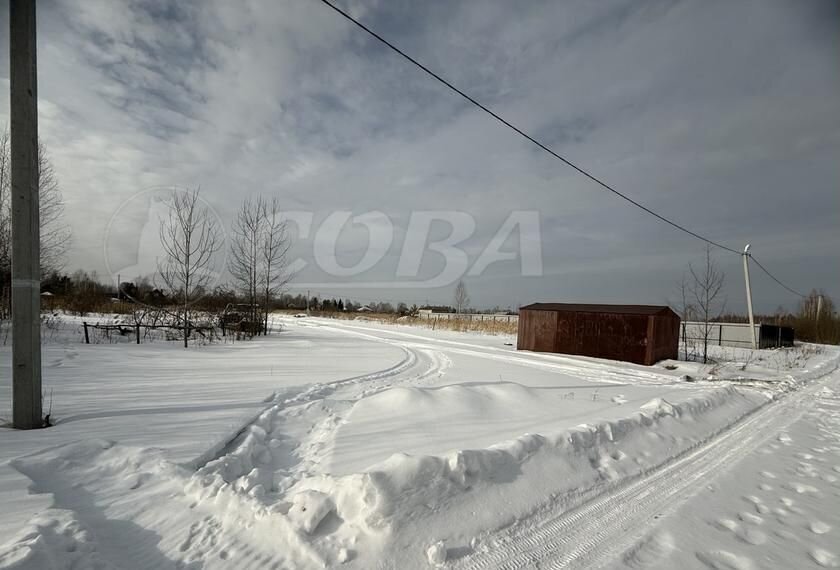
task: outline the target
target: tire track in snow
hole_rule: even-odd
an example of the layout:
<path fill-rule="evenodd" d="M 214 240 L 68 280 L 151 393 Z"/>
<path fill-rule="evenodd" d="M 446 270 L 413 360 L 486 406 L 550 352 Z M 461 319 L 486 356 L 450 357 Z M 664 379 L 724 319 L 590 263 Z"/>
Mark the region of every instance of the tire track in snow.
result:
<path fill-rule="evenodd" d="M 414 345 L 419 346 L 434 347 L 447 352 L 539 369 L 555 371 L 572 375 L 593 383 L 612 383 L 620 386 L 631 382 L 649 384 L 658 386 L 669 385 L 682 385 L 671 376 L 654 372 L 644 369 L 635 369 L 632 364 L 625 363 L 625 366 L 616 366 L 609 361 L 592 362 L 580 357 L 573 357 L 535 353 L 517 353 L 511 350 L 419 335 L 400 331 L 394 331 L 340 324 L 308 323 L 304 326 L 327 329 L 333 331 L 402 346 Z M 402 337 L 413 340 L 408 342 L 391 339 L 387 335 Z"/>
<path fill-rule="evenodd" d="M 334 399 L 327 397 L 307 402 L 303 406 L 320 406 L 321 417 L 313 424 L 307 433 L 290 452 L 295 455 L 296 467 L 286 471 L 282 486 L 287 487 L 305 477 L 316 475 L 320 472 L 323 459 L 333 450 L 338 431 L 348 420 L 356 403 L 363 399 L 391 388 L 394 384 L 393 379 L 399 376 L 401 384 L 415 384 L 429 378 L 438 377 L 444 373 L 450 362 L 446 356 L 432 351 L 420 350 L 412 353 L 415 357 L 412 364 L 394 376 L 389 375 L 386 383 L 374 383 L 371 387 L 364 383 L 365 389 L 349 398 Z M 283 431 L 282 425 L 288 416 L 293 416 L 299 413 L 301 404 L 277 409 L 271 420 L 271 431 Z M 416 373 L 408 375 L 402 373 L 422 365 Z"/>
<path fill-rule="evenodd" d="M 433 348 L 373 336 L 362 333 L 349 333 L 371 340 L 394 346 L 403 351 L 405 356 L 400 362 L 386 369 L 322 384 L 317 384 L 279 402 L 276 394 L 269 405 L 244 424 L 233 436 L 201 457 L 193 466 L 197 470 L 218 459 L 236 452 L 238 446 L 253 426 L 263 417 L 273 428 L 282 426 L 288 416 L 298 414 L 301 407 L 321 404 L 323 416 L 313 424 L 305 437 L 300 440 L 288 452 L 295 457 L 296 468 L 286 474 L 286 483 L 313 474 L 320 464 L 319 458 L 330 452 L 338 430 L 343 425 L 356 402 L 397 385 L 420 383 L 427 379 L 441 377 L 451 365 L 449 357 Z M 340 390 L 359 386 L 358 392 L 343 395 L 337 399 L 330 398 Z"/>
<path fill-rule="evenodd" d="M 474 569 L 563 568 L 594 568 L 610 562 L 649 532 L 656 516 L 673 511 L 719 472 L 731 467 L 750 452 L 799 419 L 806 409 L 803 403 L 814 397 L 821 387 L 819 383 L 790 394 L 757 410 L 711 440 L 634 480 L 597 496 L 582 505 L 560 514 L 539 514 L 523 521 L 492 539 L 475 554 L 454 565 L 458 568 Z"/>
<path fill-rule="evenodd" d="M 211 447 L 203 454 L 189 464 L 195 470 L 202 468 L 208 463 L 229 453 L 234 445 L 245 433 L 247 429 L 257 421 L 259 417 L 273 408 L 281 409 L 324 399 L 341 387 L 385 380 L 402 373 L 416 364 L 418 358 L 416 353 L 403 346 L 398 346 L 404 353 L 403 359 L 391 366 L 377 371 L 324 383 L 314 384 L 304 388 L 292 388 L 281 393 L 275 392 L 264 400 L 268 405 L 260 410 L 243 423 L 240 428 L 217 444 Z"/>

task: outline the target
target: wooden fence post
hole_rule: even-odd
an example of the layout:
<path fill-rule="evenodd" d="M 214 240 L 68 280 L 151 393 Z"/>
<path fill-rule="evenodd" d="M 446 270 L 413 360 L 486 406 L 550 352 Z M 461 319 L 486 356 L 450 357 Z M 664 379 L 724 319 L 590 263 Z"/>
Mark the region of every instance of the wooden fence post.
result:
<path fill-rule="evenodd" d="M 88 329 L 88 325 L 86 321 L 83 321 L 84 330 L 85 342 L 86 344 L 90 344 L 89 339 Z"/>
<path fill-rule="evenodd" d="M 140 324 L 136 324 L 135 326 L 136 334 L 136 344 L 140 345 Z"/>

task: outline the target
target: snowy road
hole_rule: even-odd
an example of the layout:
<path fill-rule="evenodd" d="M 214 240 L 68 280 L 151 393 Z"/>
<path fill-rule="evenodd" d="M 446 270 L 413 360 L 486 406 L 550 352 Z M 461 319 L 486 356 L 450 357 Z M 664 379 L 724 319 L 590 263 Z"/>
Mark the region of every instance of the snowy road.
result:
<path fill-rule="evenodd" d="M 598 568 L 610 562 L 635 545 L 645 546 L 643 539 L 660 523 L 659 519 L 672 515 L 686 502 L 727 471 L 737 470 L 741 460 L 800 420 L 823 394 L 827 383 L 840 389 L 840 377 L 834 375 L 770 403 L 705 443 L 642 476 L 596 496 L 571 511 L 554 514 L 550 505 L 542 512 L 517 524 L 507 531 L 488 540 L 479 552 L 456 567 L 469 569 L 562 568 Z"/>
<path fill-rule="evenodd" d="M 789 417 L 771 422 L 733 462 L 695 488 L 690 499 L 677 501 L 633 534 L 637 541 L 610 566 L 615 569 L 642 568 L 652 569 L 726 567 L 747 570 L 761 568 L 840 568 L 840 389 L 840 374 L 836 373 L 779 409 Z"/>
<path fill-rule="evenodd" d="M 654 397 L 682 400 L 704 390 L 678 380 L 683 372 L 579 357 L 519 352 L 511 345 L 516 339 L 477 335 L 465 337 L 456 333 L 354 322 L 311 319 L 288 322 L 289 327 L 381 343 L 404 350 L 411 355 L 411 365 L 383 379 L 348 385 L 330 398 L 355 402 L 345 412 L 335 434 L 335 442 L 326 459 L 331 473 L 342 474 L 361 470 L 397 452 L 413 454 L 439 454 L 455 449 L 487 446 L 529 432 L 557 431 L 588 421 L 618 418 Z M 401 388 L 376 397 L 371 397 L 387 388 Z"/>

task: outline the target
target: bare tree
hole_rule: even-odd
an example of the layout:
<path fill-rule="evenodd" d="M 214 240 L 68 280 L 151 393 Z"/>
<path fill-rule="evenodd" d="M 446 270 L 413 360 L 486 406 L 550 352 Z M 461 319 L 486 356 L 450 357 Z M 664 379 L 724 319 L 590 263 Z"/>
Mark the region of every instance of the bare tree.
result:
<path fill-rule="evenodd" d="M 287 255 L 291 243 L 289 237 L 278 199 L 274 197 L 270 202 L 259 197 L 254 200 L 246 198 L 234 222 L 229 270 L 238 288 L 244 295 L 249 304 L 252 324 L 261 322 L 264 334 L 268 327 L 268 313 L 272 299 L 281 291 L 283 286 L 289 281 Z M 258 314 L 261 304 L 262 314 Z"/>
<path fill-rule="evenodd" d="M 711 253 L 711 249 L 708 245 L 705 252 L 704 264 L 699 270 L 689 263 L 689 273 L 691 280 L 688 286 L 692 304 L 701 323 L 700 328 L 703 362 L 708 362 L 708 349 L 709 341 L 713 327 L 712 322 L 723 314 L 725 307 L 725 299 L 721 299 L 721 292 L 724 284 L 725 276 L 713 259 Z"/>
<path fill-rule="evenodd" d="M 812 289 L 807 296 L 802 299 L 799 305 L 799 316 L 808 319 L 817 320 L 821 317 L 827 317 L 834 313 L 834 304 L 832 299 L 828 296 L 824 290 Z"/>
<path fill-rule="evenodd" d="M 52 164 L 49 160 L 44 145 L 39 143 L 39 199 L 41 258 L 40 263 L 42 276 L 63 269 L 65 256 L 71 236 L 70 231 L 63 219 L 64 209 L 64 202 Z M 0 134 L 0 317 L 4 316 L 10 309 L 11 249 L 11 154 L 9 129 L 5 128 Z"/>
<path fill-rule="evenodd" d="M 262 244 L 262 264 L 263 306 L 265 322 L 263 332 L 267 335 L 268 327 L 268 316 L 272 300 L 289 281 L 291 277 L 288 272 L 288 262 L 287 255 L 291 245 L 286 222 L 282 215 L 279 200 L 275 197 L 264 204 L 265 220 Z"/>
<path fill-rule="evenodd" d="M 803 298 L 799 305 L 799 318 L 805 321 L 805 330 L 808 331 L 813 327 L 813 337 L 816 342 L 820 342 L 821 336 L 821 328 L 826 328 L 820 324 L 830 322 L 835 310 L 833 300 L 821 289 L 812 289 L 807 296 Z M 801 325 L 797 333 L 802 329 Z"/>
<path fill-rule="evenodd" d="M 461 314 L 468 306 L 470 301 L 466 287 L 462 279 L 457 283 L 454 294 L 454 302 L 456 313 Z"/>
<path fill-rule="evenodd" d="M 234 221 L 231 245 L 231 252 L 228 265 L 229 270 L 237 287 L 244 296 L 248 304 L 248 310 L 249 320 L 252 326 L 258 321 L 257 309 L 258 305 L 258 290 L 261 282 L 260 273 L 263 251 L 265 226 L 266 226 L 264 201 L 260 198 L 253 200 L 248 198 L 243 203 Z"/>
<path fill-rule="evenodd" d="M 9 130 L 4 130 L 0 136 L 0 299 L 2 303 L 0 307 L 0 318 L 6 318 L 9 311 L 11 264 L 11 174 L 9 136 Z"/>
<path fill-rule="evenodd" d="M 669 303 L 681 319 L 681 342 L 684 358 L 689 361 L 691 353 L 689 349 L 689 343 L 687 322 L 692 321 L 696 319 L 696 308 L 690 298 L 692 295 L 687 275 L 683 274 L 680 280 L 677 284 L 678 301 Z"/>
<path fill-rule="evenodd" d="M 39 172 L 39 200 L 41 265 L 41 273 L 45 274 L 62 270 L 71 235 L 63 217 L 65 206 L 53 165 L 49 159 L 44 144 L 39 144 L 38 154 Z M 8 129 L 4 129 L 0 135 L 0 282 L 5 282 L 11 270 L 11 175 L 10 138 Z"/>
<path fill-rule="evenodd" d="M 160 222 L 160 237 L 165 256 L 164 260 L 159 263 L 158 270 L 164 282 L 171 292 L 181 297 L 184 332 L 184 346 L 187 347 L 190 330 L 190 303 L 207 288 L 213 276 L 213 259 L 222 244 L 219 228 L 210 210 L 199 203 L 199 189 L 193 190 L 174 190 L 170 199 L 168 217 Z"/>
<path fill-rule="evenodd" d="M 65 206 L 53 165 L 48 157 L 45 147 L 41 144 L 38 151 L 39 175 L 39 204 L 40 226 L 40 261 L 41 273 L 45 274 L 59 271 L 64 268 L 66 255 L 70 242 L 71 233 L 69 228 L 64 222 Z"/>

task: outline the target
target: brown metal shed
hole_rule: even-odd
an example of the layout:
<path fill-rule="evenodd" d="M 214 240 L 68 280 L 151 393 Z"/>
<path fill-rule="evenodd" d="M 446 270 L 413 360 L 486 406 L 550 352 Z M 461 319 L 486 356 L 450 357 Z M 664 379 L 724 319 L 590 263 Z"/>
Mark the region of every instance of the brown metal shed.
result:
<path fill-rule="evenodd" d="M 677 359 L 680 325 L 680 317 L 666 306 L 547 303 L 535 303 L 520 308 L 517 349 L 522 350 L 571 354 L 626 361 L 650 366 L 662 359 Z"/>

